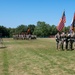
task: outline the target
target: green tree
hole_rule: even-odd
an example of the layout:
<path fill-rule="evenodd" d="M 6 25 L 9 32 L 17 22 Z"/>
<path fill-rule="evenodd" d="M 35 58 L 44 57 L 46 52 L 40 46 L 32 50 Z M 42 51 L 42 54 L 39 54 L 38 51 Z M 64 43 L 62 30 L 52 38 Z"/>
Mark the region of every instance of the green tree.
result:
<path fill-rule="evenodd" d="M 38 36 L 45 37 L 49 35 L 49 29 L 50 31 L 49 27 L 50 28 L 49 24 L 47 24 L 44 22 L 42 22 L 38 21 L 37 24 L 36 28 L 35 26 L 34 34 L 36 34 Z"/>
<path fill-rule="evenodd" d="M 0 33 L 2 37 L 9 37 L 10 36 L 10 32 L 9 31 L 6 27 L 2 26 L 0 26 Z"/>
<path fill-rule="evenodd" d="M 28 24 L 28 29 L 29 27 L 32 35 L 34 31 L 35 25 L 30 24 L 29 26 Z"/>
<path fill-rule="evenodd" d="M 16 34 L 16 28 L 8 28 L 8 29 L 10 33 L 10 37 L 12 37 L 13 34 Z"/>
<path fill-rule="evenodd" d="M 25 25 L 19 25 L 16 29 L 16 33 L 20 33 L 28 31 L 27 30 L 27 26 Z"/>
<path fill-rule="evenodd" d="M 66 32 L 70 30 L 70 26 L 67 26 L 66 28 L 66 25 L 63 29 L 64 32 Z"/>
<path fill-rule="evenodd" d="M 55 35 L 57 32 L 56 26 L 54 25 L 52 25 L 51 28 L 51 35 Z"/>

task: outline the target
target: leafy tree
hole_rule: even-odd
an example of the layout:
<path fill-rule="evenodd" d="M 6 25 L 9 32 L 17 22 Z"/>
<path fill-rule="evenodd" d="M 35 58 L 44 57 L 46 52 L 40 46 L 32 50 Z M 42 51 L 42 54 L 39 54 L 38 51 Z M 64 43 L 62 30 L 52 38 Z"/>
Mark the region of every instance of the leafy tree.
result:
<path fill-rule="evenodd" d="M 16 28 L 8 28 L 8 29 L 10 33 L 10 37 L 12 37 L 13 34 L 16 34 Z"/>
<path fill-rule="evenodd" d="M 51 35 L 55 35 L 57 32 L 56 26 L 54 25 L 52 25 L 51 28 Z"/>
<path fill-rule="evenodd" d="M 29 28 L 31 32 L 31 34 L 36 34 L 38 36 L 43 37 L 47 37 L 51 35 L 54 35 L 58 32 L 55 25 L 51 25 L 47 24 L 44 22 L 39 21 L 38 20 L 37 25 L 31 24 L 27 26 L 22 24 L 23 25 L 20 25 L 16 28 L 7 28 L 3 26 L 0 26 L 0 34 L 2 34 L 2 37 L 12 37 L 13 34 L 19 34 L 17 33 L 27 32 L 28 27 Z M 63 30 L 65 32 L 70 30 L 70 26 L 66 26 L 68 27 L 64 27 Z"/>
<path fill-rule="evenodd" d="M 9 31 L 6 27 L 2 26 L 0 26 L 0 34 L 3 34 L 0 36 L 5 37 L 9 37 L 10 36 L 10 32 Z"/>
<path fill-rule="evenodd" d="M 63 31 L 66 32 L 70 30 L 70 26 L 66 27 L 65 28 L 64 26 Z"/>
<path fill-rule="evenodd" d="M 27 26 L 25 25 L 19 25 L 16 29 L 16 33 L 20 33 L 28 31 L 27 30 Z"/>
<path fill-rule="evenodd" d="M 29 30 L 30 29 L 32 35 L 34 31 L 35 25 L 29 24 L 31 25 L 28 25 Z"/>
<path fill-rule="evenodd" d="M 36 26 L 33 33 L 34 34 L 38 36 L 41 36 L 42 32 L 43 31 L 41 31 L 39 26 Z"/>
<path fill-rule="evenodd" d="M 35 26 L 34 34 L 36 34 L 38 36 L 42 36 L 43 37 L 48 36 L 49 32 L 49 26 L 50 28 L 49 24 L 47 24 L 44 22 L 42 22 L 38 21 L 37 24 L 36 28 Z"/>

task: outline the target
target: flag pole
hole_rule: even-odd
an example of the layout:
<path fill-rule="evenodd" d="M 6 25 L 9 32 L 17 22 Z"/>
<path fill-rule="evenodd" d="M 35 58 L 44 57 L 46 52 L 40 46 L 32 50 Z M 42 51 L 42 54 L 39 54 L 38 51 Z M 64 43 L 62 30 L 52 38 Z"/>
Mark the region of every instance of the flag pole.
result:
<path fill-rule="evenodd" d="M 66 32 L 66 30 L 65 25 L 66 21 L 65 19 L 64 26 L 64 32 Z M 63 14 L 64 16 L 65 13 L 65 8 Z M 65 18 L 66 18 L 66 17 L 65 16 Z"/>

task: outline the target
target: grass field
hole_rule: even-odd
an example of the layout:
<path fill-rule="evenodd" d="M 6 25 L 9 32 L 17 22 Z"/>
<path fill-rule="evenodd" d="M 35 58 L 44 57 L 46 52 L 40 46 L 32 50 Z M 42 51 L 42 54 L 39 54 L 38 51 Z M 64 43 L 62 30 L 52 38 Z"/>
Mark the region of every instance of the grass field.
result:
<path fill-rule="evenodd" d="M 56 43 L 55 39 L 49 38 L 39 38 L 36 40 L 19 40 L 7 39 L 3 39 L 4 41 L 4 46 L 5 44 L 6 48 L 0 48 L 0 75 L 75 75 L 75 50 L 71 51 L 57 51 L 56 48 Z"/>

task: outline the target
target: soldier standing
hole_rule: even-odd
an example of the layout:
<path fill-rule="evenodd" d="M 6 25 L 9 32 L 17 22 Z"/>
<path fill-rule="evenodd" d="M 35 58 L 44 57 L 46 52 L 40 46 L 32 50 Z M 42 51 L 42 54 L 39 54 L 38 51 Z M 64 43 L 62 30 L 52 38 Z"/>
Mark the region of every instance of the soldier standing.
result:
<path fill-rule="evenodd" d="M 55 36 L 56 41 L 57 49 L 59 49 L 59 45 L 60 37 L 59 31 Z"/>
<path fill-rule="evenodd" d="M 62 32 L 61 37 L 61 49 L 64 50 L 64 45 L 66 37 L 64 32 Z"/>
<path fill-rule="evenodd" d="M 68 31 L 66 34 L 66 41 L 65 39 L 66 43 L 66 50 L 68 50 L 68 45 L 70 37 L 70 35 Z"/>
<path fill-rule="evenodd" d="M 73 45 L 75 34 L 74 32 L 72 32 L 70 40 L 70 49 L 73 50 Z"/>

